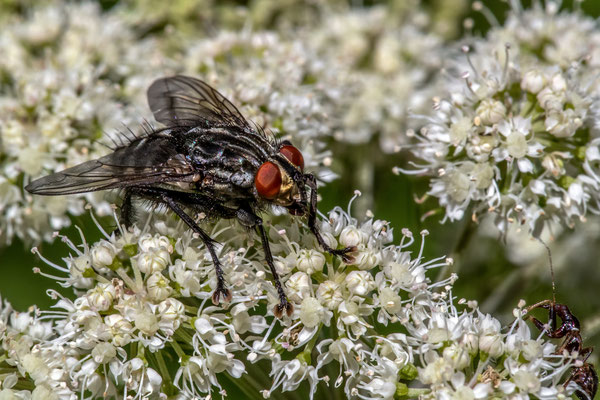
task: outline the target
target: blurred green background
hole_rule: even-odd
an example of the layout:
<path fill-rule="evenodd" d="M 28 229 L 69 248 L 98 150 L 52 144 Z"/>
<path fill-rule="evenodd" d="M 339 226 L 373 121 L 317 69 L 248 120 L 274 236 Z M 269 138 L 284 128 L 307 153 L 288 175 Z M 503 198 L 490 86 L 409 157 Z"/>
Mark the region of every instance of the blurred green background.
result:
<path fill-rule="evenodd" d="M 548 259 L 543 255 L 533 264 L 525 267 L 510 261 L 504 244 L 494 235 L 482 235 L 470 221 L 440 224 L 440 215 L 435 215 L 421 222 L 424 211 L 429 210 L 428 204 L 420 205 L 414 201 L 414 197 L 421 197 L 428 189 L 426 180 L 413 177 L 395 176 L 391 171 L 399 162 L 398 154 L 390 155 L 382 154 L 375 138 L 369 144 L 359 146 L 330 142 L 334 163 L 333 168 L 341 177 L 320 189 L 321 201 L 318 208 L 324 213 L 338 204 L 345 208 L 355 189 L 361 189 L 365 194 L 355 208 L 357 217 L 363 216 L 366 209 L 372 210 L 377 218 L 390 221 L 398 238 L 402 227 L 408 228 L 416 234 L 425 228 L 431 233 L 426 239 L 426 257 L 436 257 L 444 254 L 456 259 L 452 270 L 460 275 L 453 292 L 457 297 L 478 300 L 484 312 L 490 312 L 507 324 L 511 319 L 511 311 L 522 297 L 529 304 L 552 297 Z M 559 235 L 552 243 L 558 301 L 567 304 L 582 323 L 585 345 L 600 348 L 600 298 L 597 294 L 600 288 L 600 232 L 598 219 L 590 218 L 587 224 L 581 224 L 575 228 L 590 231 L 586 236 Z M 3 278 L 0 282 L 0 292 L 3 298 L 11 302 L 16 309 L 25 309 L 33 304 L 46 309 L 53 303 L 45 294 L 46 289 L 54 288 L 68 295 L 71 291 L 58 288 L 54 281 L 32 273 L 32 267 L 42 267 L 44 271 L 52 273 L 30 250 L 25 244 L 16 240 L 11 246 L 0 249 L 0 268 Z M 67 247 L 58 240 L 54 242 L 41 244 L 38 249 L 48 259 L 58 262 L 68 254 Z M 468 17 L 475 21 L 474 31 L 484 34 L 489 27 L 487 20 L 467 6 L 458 21 L 457 32 L 462 29 L 461 21 Z M 94 242 L 100 235 L 88 215 L 74 219 L 74 224 L 84 228 L 88 242 Z M 600 0 L 586 0 L 580 5 L 586 14 L 597 18 L 600 14 Z M 501 22 L 509 5 L 501 1 L 486 1 L 487 5 Z M 15 12 L 26 12 L 22 2 L 4 1 L 0 3 L 4 11 L 11 9 Z M 73 238 L 79 237 L 77 231 L 72 227 L 60 233 Z M 425 1 L 426 8 L 435 9 L 443 0 Z M 115 7 L 116 1 L 99 1 L 106 10 Z M 238 1 L 221 4 L 249 5 L 253 1 Z M 545 254 L 541 244 L 534 242 L 530 245 Z M 378 2 L 365 1 L 359 3 L 368 6 Z M 563 7 L 572 7 L 572 2 L 564 2 Z M 599 351 L 591 357 L 597 363 Z M 436 279 L 435 270 L 429 278 Z M 362 164 L 366 169 L 356 168 Z"/>

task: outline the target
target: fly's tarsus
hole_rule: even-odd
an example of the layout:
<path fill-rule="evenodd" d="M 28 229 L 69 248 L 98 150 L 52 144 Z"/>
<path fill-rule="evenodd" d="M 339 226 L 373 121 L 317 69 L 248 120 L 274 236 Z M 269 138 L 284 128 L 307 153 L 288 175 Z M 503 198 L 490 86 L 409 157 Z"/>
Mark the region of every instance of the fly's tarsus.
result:
<path fill-rule="evenodd" d="M 281 319 L 285 313 L 288 317 L 292 315 L 294 311 L 294 307 L 293 304 L 289 303 L 287 299 L 285 297 L 280 299 L 280 303 L 273 307 L 273 313 L 277 318 Z"/>

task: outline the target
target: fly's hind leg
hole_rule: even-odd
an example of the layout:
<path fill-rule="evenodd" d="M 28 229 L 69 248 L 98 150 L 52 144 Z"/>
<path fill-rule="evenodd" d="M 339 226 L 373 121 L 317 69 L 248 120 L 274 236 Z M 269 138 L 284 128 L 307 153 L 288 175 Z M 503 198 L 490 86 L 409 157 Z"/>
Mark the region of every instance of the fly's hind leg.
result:
<path fill-rule="evenodd" d="M 133 223 L 134 219 L 134 212 L 132 200 L 133 192 L 134 190 L 131 188 L 125 188 L 123 193 L 123 197 L 120 209 L 120 216 L 117 225 L 114 229 L 112 233 L 116 236 L 120 236 L 122 232 L 121 227 L 122 225 L 127 229 L 131 227 Z"/>
<path fill-rule="evenodd" d="M 231 291 L 226 286 L 222 267 L 214 248 L 216 242 L 198 226 L 195 222 L 172 198 L 165 194 L 163 194 L 162 199 L 192 230 L 198 234 L 205 245 L 211 256 L 215 269 L 217 280 L 217 286 L 212 297 L 213 304 L 218 305 L 222 299 L 225 302 L 230 302 L 232 298 Z"/>
<path fill-rule="evenodd" d="M 136 188 L 131 191 L 142 196 L 157 196 L 191 228 L 194 232 L 198 234 L 201 239 L 208 250 L 214 264 L 217 281 L 217 286 L 212 296 L 212 300 L 215 305 L 219 304 L 222 299 L 225 302 L 230 302 L 232 298 L 232 293 L 226 286 L 222 266 L 215 250 L 215 246 L 216 242 L 196 224 L 194 220 L 181 208 L 169 191 L 152 188 Z"/>
<path fill-rule="evenodd" d="M 133 192 L 132 188 L 126 188 L 124 192 L 122 203 L 120 210 L 120 222 L 127 228 L 131 227 L 134 219 L 134 213 L 132 200 Z"/>
<path fill-rule="evenodd" d="M 261 239 L 266 261 L 270 269 L 279 298 L 279 304 L 274 307 L 273 312 L 277 318 L 281 318 L 284 313 L 290 317 L 294 310 L 293 305 L 288 300 L 275 267 L 270 247 L 262 219 L 252 212 L 242 208 L 237 211 L 237 218 L 243 225 L 256 228 Z"/>

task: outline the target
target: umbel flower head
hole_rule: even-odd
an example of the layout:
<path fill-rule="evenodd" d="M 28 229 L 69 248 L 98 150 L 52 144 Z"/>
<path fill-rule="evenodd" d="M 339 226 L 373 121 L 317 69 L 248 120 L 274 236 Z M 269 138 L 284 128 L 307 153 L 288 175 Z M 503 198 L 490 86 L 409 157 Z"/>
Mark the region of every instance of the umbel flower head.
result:
<path fill-rule="evenodd" d="M 348 398 L 389 399 L 394 397 L 451 398 L 555 398 L 572 394 L 577 385 L 562 386 L 575 355 L 555 353 L 555 346 L 530 332 L 517 308 L 514 322 L 503 330 L 499 321 L 480 312 L 474 302 L 457 301 L 451 293 L 456 276 L 432 283 L 427 271 L 452 263 L 443 257 L 427 260 L 422 257 L 427 232 L 422 232 L 420 247 L 407 229 L 401 232 L 399 244 L 393 244 L 393 231 L 387 222 L 370 218 L 361 223 L 337 206 L 320 226 L 330 246 L 357 246 L 355 265 L 347 265 L 318 250 L 306 226 L 287 215 L 268 228 L 273 251 L 290 300 L 296 304 L 293 315 L 277 320 L 269 311 L 278 299 L 259 248 L 245 229 L 222 221 L 214 225 L 212 235 L 223 243 L 219 254 L 233 297 L 229 304 L 216 306 L 209 300 L 217 281 L 206 249 L 182 226 L 161 219 L 90 244 L 61 237 L 73 253 L 59 265 L 40 257 L 55 270 L 60 285 L 73 288 L 76 296 L 73 300 L 51 291 L 57 302 L 51 311 L 14 312 L 7 303 L 0 314 L 0 339 L 2 343 L 3 395 L 38 398 L 162 398 L 170 395 L 188 399 L 226 396 L 223 381 L 230 380 L 250 397 L 273 397 L 284 391 L 307 390 L 310 399 L 324 391 L 343 391 Z M 269 382 L 259 389 L 247 382 Z"/>
<path fill-rule="evenodd" d="M 592 21 L 578 14 L 557 14 L 550 1 L 546 9 L 536 8 L 529 13 L 549 30 L 536 32 L 529 18 L 514 9 L 505 28 L 495 28 L 486 39 L 475 40 L 472 47 L 464 46 L 462 56 L 451 69 L 451 76 L 446 79 L 446 91 L 434 100 L 434 114 L 424 118 L 424 127 L 414 135 L 417 142 L 411 150 L 419 159 L 407 173 L 428 174 L 432 177 L 428 194 L 436 198 L 445 210 L 444 219 L 460 220 L 469 209 L 474 220 L 486 214 L 493 214 L 497 228 L 506 233 L 508 223 L 514 222 L 525 225 L 537 237 L 548 221 L 555 221 L 570 227 L 578 220 L 584 221 L 588 212 L 599 214 L 600 184 L 598 166 L 600 159 L 597 107 L 598 103 L 597 77 L 599 60 L 594 59 L 597 51 L 566 53 L 563 34 L 566 25 L 588 30 Z"/>

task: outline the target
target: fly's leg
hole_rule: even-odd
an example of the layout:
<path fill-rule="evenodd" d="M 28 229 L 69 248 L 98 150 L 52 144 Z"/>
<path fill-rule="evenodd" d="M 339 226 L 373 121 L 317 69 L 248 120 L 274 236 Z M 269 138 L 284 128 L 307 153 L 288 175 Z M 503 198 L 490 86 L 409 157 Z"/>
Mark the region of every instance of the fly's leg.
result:
<path fill-rule="evenodd" d="M 112 233 L 117 237 L 121 235 L 121 225 L 124 225 L 126 229 L 131 227 L 133 223 L 134 219 L 134 213 L 132 201 L 133 192 L 133 188 L 125 188 L 121 205 L 120 210 L 120 217 L 115 228 Z"/>
<path fill-rule="evenodd" d="M 120 211 L 120 222 L 127 228 L 131 227 L 134 217 L 134 212 L 133 208 L 132 199 L 133 194 L 131 188 L 125 188 L 124 194 L 122 203 Z"/>
<path fill-rule="evenodd" d="M 194 232 L 198 234 L 209 252 L 214 265 L 217 279 L 217 286 L 212 296 L 212 300 L 215 305 L 219 304 L 221 299 L 225 302 L 231 301 L 232 297 L 231 291 L 226 287 L 223 270 L 220 262 L 216 254 L 214 246 L 216 242 L 198 226 L 195 222 L 179 205 L 168 191 L 160 189 L 137 187 L 132 189 L 130 194 L 134 194 L 151 198 L 160 197 L 162 201 L 186 223 Z"/>
<path fill-rule="evenodd" d="M 273 310 L 274 314 L 277 318 L 281 318 L 284 311 L 289 317 L 293 312 L 294 308 L 292 304 L 288 302 L 287 298 L 283 289 L 277 272 L 275 268 L 267 236 L 261 220 L 261 222 L 256 226 L 260 234 L 263 247 L 265 253 L 265 257 L 271 271 L 279 297 L 280 302 Z"/>
<path fill-rule="evenodd" d="M 342 257 L 343 261 L 348 264 L 354 262 L 354 257 L 348 254 L 351 252 L 356 251 L 356 247 L 352 246 L 341 249 L 334 249 L 327 245 L 321 235 L 316 225 L 317 219 L 317 185 L 315 177 L 311 174 L 304 174 L 305 182 L 311 189 L 309 210 L 308 217 L 308 224 L 309 228 L 316 238 L 318 243 L 323 249 L 331 254 Z"/>
<path fill-rule="evenodd" d="M 217 279 L 217 287 L 212 296 L 212 302 L 216 305 L 220 303 L 221 297 L 224 302 L 230 302 L 232 298 L 231 291 L 226 287 L 225 282 L 224 275 L 220 261 L 217 256 L 214 247 L 215 241 L 198 226 L 195 222 L 171 197 L 164 193 L 161 193 L 162 199 L 194 232 L 197 232 L 210 254 L 214 265 Z"/>
<path fill-rule="evenodd" d="M 253 213 L 244 209 L 239 209 L 237 213 L 238 220 L 244 225 L 250 227 L 256 227 L 260 236 L 266 260 L 272 274 L 275 285 L 279 298 L 279 304 L 274 307 L 273 312 L 277 318 L 281 318 L 284 312 L 290 317 L 294 310 L 293 305 L 288 300 L 275 267 L 270 247 L 262 219 Z"/>

